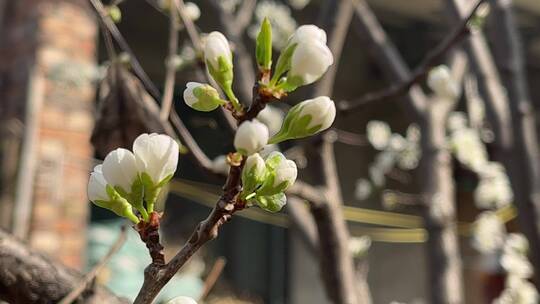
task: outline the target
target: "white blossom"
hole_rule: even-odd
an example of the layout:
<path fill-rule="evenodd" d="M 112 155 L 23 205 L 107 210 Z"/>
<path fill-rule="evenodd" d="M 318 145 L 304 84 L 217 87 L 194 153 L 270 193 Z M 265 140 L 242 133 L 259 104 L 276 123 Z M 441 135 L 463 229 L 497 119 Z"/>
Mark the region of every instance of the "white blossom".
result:
<path fill-rule="evenodd" d="M 312 0 L 288 0 L 289 5 L 295 9 L 298 10 L 300 10 L 306 7 L 311 1 Z"/>
<path fill-rule="evenodd" d="M 366 179 L 365 178 L 361 178 L 356 181 L 355 188 L 355 198 L 359 200 L 364 200 L 368 198 L 371 195 L 372 191 L 372 186 L 370 182 Z"/>
<path fill-rule="evenodd" d="M 326 32 L 322 29 L 312 24 L 307 25 L 303 25 L 297 28 L 293 35 L 289 39 L 288 45 L 296 43 L 298 44 L 310 41 L 318 42 L 322 44 L 326 44 L 327 38 Z"/>
<path fill-rule="evenodd" d="M 214 110 L 225 102 L 219 98 L 219 94 L 217 90 L 208 84 L 204 84 L 196 82 L 189 82 L 186 84 L 186 88 L 183 93 L 183 97 L 186 104 L 190 107 L 196 110 L 206 112 Z"/>
<path fill-rule="evenodd" d="M 93 171 L 90 175 L 90 177 L 87 189 L 87 194 L 90 201 L 95 202 L 99 200 L 104 201 L 109 201 L 110 199 L 108 195 L 106 190 L 107 182 L 102 172 L 102 165 L 98 165 L 94 167 Z"/>
<path fill-rule="evenodd" d="M 269 132 L 267 127 L 262 123 L 255 119 L 251 121 L 246 121 L 241 124 L 237 129 L 234 141 L 234 145 L 237 151 L 250 155 L 259 151 L 268 143 L 269 136 Z"/>
<path fill-rule="evenodd" d="M 287 183 L 290 187 L 294 183 L 297 177 L 297 167 L 295 162 L 291 160 L 286 159 L 280 152 L 272 152 L 267 158 L 271 158 L 279 155 L 280 160 L 277 166 L 274 170 L 275 174 L 274 180 L 273 185 L 275 188 L 283 183 Z"/>
<path fill-rule="evenodd" d="M 391 130 L 389 126 L 386 122 L 374 120 L 369 122 L 368 123 L 366 129 L 367 136 L 368 140 L 373 147 L 378 150 L 383 150 L 388 146 L 390 139 L 391 134 L 392 136 Z"/>
<path fill-rule="evenodd" d="M 218 61 L 220 57 L 224 58 L 229 65 L 232 65 L 232 55 L 228 41 L 226 37 L 220 32 L 214 31 L 207 35 L 204 41 L 204 51 L 205 61 L 212 66 L 214 70 L 219 70 L 219 63 Z"/>
<path fill-rule="evenodd" d="M 365 255 L 371 246 L 372 241 L 370 237 L 368 236 L 362 236 L 360 237 L 351 237 L 348 244 L 349 250 L 354 257 L 361 257 Z"/>
<path fill-rule="evenodd" d="M 189 297 L 183 296 L 178 296 L 180 297 L 176 297 L 168 301 L 166 304 L 197 304 L 197 302 L 193 299 Z"/>
<path fill-rule="evenodd" d="M 190 20 L 195 21 L 199 19 L 201 14 L 201 12 L 199 8 L 196 3 L 190 2 L 185 2 L 185 12 L 188 17 Z"/>
<path fill-rule="evenodd" d="M 479 208 L 484 209 L 500 208 L 511 204 L 513 200 L 513 192 L 507 175 L 504 168 L 501 164 L 494 162 L 488 162 L 477 170 L 480 179 L 479 183 L 474 192 L 475 202 Z"/>
<path fill-rule="evenodd" d="M 227 161 L 227 156 L 225 155 L 220 155 L 218 156 L 212 160 L 212 171 L 218 173 L 227 174 L 229 171 L 230 166 L 229 165 Z"/>
<path fill-rule="evenodd" d="M 475 222 L 473 234 L 473 246 L 482 253 L 492 253 L 499 249 L 501 249 L 504 244 L 506 232 L 505 226 L 497 215 L 491 211 L 483 211 L 477 218 Z"/>
<path fill-rule="evenodd" d="M 512 253 L 504 253 L 501 258 L 500 262 L 503 269 L 509 274 L 523 279 L 527 279 L 532 277 L 534 271 L 532 264 L 528 260 L 526 256 L 520 254 Z"/>
<path fill-rule="evenodd" d="M 123 189 L 126 193 L 130 193 L 132 188 L 133 183 L 138 179 L 138 175 L 135 157 L 131 151 L 121 148 L 119 148 L 110 152 L 106 157 L 102 165 L 102 169 L 103 175 L 107 181 L 107 183 L 114 187 L 118 186 Z"/>
<path fill-rule="evenodd" d="M 159 183 L 167 177 L 173 175 L 177 168 L 179 152 L 179 145 L 175 140 L 167 135 L 153 133 L 151 134 L 142 134 L 136 138 L 133 144 L 133 152 L 135 156 L 137 168 L 140 173 L 145 173 L 151 178 L 153 183 Z"/>
<path fill-rule="evenodd" d="M 329 97 L 325 96 L 320 96 L 313 99 L 307 100 L 300 103 L 301 109 L 298 115 L 298 119 L 308 115 L 312 118 L 306 128 L 311 129 L 317 126 L 320 126 L 316 132 L 320 132 L 329 128 L 335 120 L 336 110 L 334 102 Z"/>
<path fill-rule="evenodd" d="M 273 1 L 259 1 L 255 10 L 255 18 L 257 22 L 249 28 L 248 34 L 252 39 L 256 39 L 258 33 L 262 22 L 263 22 L 264 18 L 268 18 L 272 24 L 272 38 L 273 46 L 278 49 L 282 49 L 286 46 L 288 39 L 294 32 L 297 27 L 297 24 L 294 18 L 292 17 L 290 8 L 283 4 Z"/>
<path fill-rule="evenodd" d="M 468 123 L 466 114 L 462 112 L 456 111 L 450 113 L 447 122 L 447 126 L 450 131 L 453 131 L 459 129 L 466 128 Z"/>
<path fill-rule="evenodd" d="M 430 70 L 428 74 L 427 81 L 428 86 L 434 91 L 437 96 L 447 99 L 454 100 L 459 97 L 460 89 L 458 83 L 453 79 L 449 69 L 445 65 L 440 65 Z"/>
<path fill-rule="evenodd" d="M 326 45 L 315 40 L 310 40 L 298 44 L 291 58 L 291 65 L 288 77 L 292 79 L 298 79 L 301 81 L 301 85 L 307 85 L 313 83 L 321 77 L 333 63 L 333 56 L 330 50 Z"/>
<path fill-rule="evenodd" d="M 517 233 L 512 233 L 508 234 L 504 245 L 503 252 L 506 254 L 516 254 L 527 255 L 529 248 L 529 244 L 527 239 L 523 234 Z"/>
<path fill-rule="evenodd" d="M 488 160 L 487 150 L 482 142 L 478 133 L 476 130 L 469 128 L 461 128 L 453 131 L 450 135 L 449 140 L 450 146 L 457 160 L 464 165 L 474 171 L 478 171 L 487 164 Z"/>

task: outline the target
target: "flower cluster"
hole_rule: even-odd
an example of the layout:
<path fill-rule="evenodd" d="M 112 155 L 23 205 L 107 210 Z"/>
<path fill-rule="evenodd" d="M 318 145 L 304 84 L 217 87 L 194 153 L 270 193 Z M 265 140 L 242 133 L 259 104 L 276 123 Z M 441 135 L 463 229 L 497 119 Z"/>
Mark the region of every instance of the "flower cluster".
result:
<path fill-rule="evenodd" d="M 361 179 L 357 181 L 355 194 L 357 199 L 362 200 L 366 199 L 372 192 L 371 183 L 376 187 L 384 187 L 386 180 L 386 175 L 392 171 L 396 166 L 403 170 L 411 170 L 417 167 L 421 156 L 421 152 L 419 144 L 420 138 L 420 132 L 418 127 L 413 124 L 408 127 L 405 136 L 398 133 L 393 133 L 386 122 L 376 120 L 368 122 L 366 129 L 366 133 L 368 141 L 376 150 L 381 151 L 375 157 L 374 161 L 369 168 L 369 176 L 370 182 L 366 179 Z"/>
<path fill-rule="evenodd" d="M 460 92 L 460 88 L 457 82 L 453 79 L 449 69 L 444 65 L 440 65 L 430 70 L 428 74 L 427 83 L 428 87 L 432 90 L 437 97 L 444 100 L 452 101 L 456 100 L 459 96 Z"/>
<path fill-rule="evenodd" d="M 475 202 L 478 208 L 483 209 L 488 209 L 499 208 L 511 204 L 513 197 L 513 193 L 511 187 L 510 182 L 503 166 L 496 162 L 489 161 L 488 154 L 485 146 L 477 129 L 468 126 L 468 121 L 464 113 L 460 112 L 452 112 L 448 119 L 448 127 L 449 131 L 448 140 L 448 144 L 452 153 L 459 162 L 467 168 L 477 174 L 479 178 L 479 183 L 475 190 Z"/>
<path fill-rule="evenodd" d="M 108 209 L 120 216 L 127 218 L 137 224 L 141 219 L 133 213 L 133 209 L 137 210 L 144 221 L 148 220 L 149 214 L 153 212 L 155 203 L 162 188 L 173 176 L 177 168 L 179 152 L 179 145 L 170 136 L 155 134 L 142 134 L 133 142 L 133 152 L 122 148 L 111 151 L 106 157 L 102 165 L 96 166 L 90 176 L 88 187 L 88 197 L 95 204 L 103 208 Z"/>
<path fill-rule="evenodd" d="M 233 162 L 237 164 L 245 162 L 242 173 L 242 191 L 239 198 L 247 204 L 253 204 L 272 212 L 279 211 L 286 202 L 284 191 L 294 183 L 297 173 L 297 168 L 294 162 L 285 158 L 277 149 L 277 144 L 287 140 L 307 137 L 328 129 L 334 121 L 336 113 L 335 103 L 328 97 L 321 96 L 298 103 L 284 115 L 279 109 L 263 104 L 262 110 L 247 118 L 243 118 L 247 113 L 234 94 L 232 86 L 234 77 L 233 64 L 233 56 L 229 43 L 224 35 L 218 32 L 212 32 L 204 38 L 204 57 L 209 74 L 224 92 L 225 98 L 221 97 L 217 89 L 208 84 L 189 82 L 183 94 L 185 103 L 193 109 L 205 112 L 212 111 L 222 106 L 233 113 L 240 123 L 234 137 L 235 154 L 217 157 L 212 164 L 216 172 L 226 172 Z M 333 62 L 333 57 L 326 44 L 326 32 L 313 25 L 300 26 L 289 38 L 272 72 L 272 29 L 269 19 L 265 18 L 261 23 L 256 40 L 256 60 L 262 76 L 257 85 L 259 94 L 265 94 L 266 102 L 277 100 L 301 86 L 313 83 L 322 76 Z"/>
<path fill-rule="evenodd" d="M 243 189 L 240 196 L 244 200 L 251 204 L 255 203 L 261 208 L 268 211 L 275 212 L 279 211 L 286 204 L 286 197 L 284 193 L 295 181 L 297 176 L 297 167 L 294 161 L 286 159 L 284 155 L 279 152 L 272 152 L 265 160 L 257 153 L 250 155 L 247 159 L 242 174 L 242 179 Z"/>
<path fill-rule="evenodd" d="M 523 235 L 515 233 L 511 233 L 506 238 L 503 248 L 503 252 L 500 261 L 501 266 L 508 275 L 505 284 L 505 288 L 499 297 L 492 303 L 497 304 L 529 304 L 538 303 L 540 298 L 538 292 L 533 284 L 528 281 L 533 275 L 533 267 L 527 258 L 529 247 L 527 239 Z"/>

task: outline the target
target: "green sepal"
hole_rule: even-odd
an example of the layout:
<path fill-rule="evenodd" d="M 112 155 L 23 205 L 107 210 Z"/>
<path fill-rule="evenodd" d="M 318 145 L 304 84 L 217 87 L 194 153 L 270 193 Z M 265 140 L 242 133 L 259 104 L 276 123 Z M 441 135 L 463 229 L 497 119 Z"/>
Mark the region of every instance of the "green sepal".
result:
<path fill-rule="evenodd" d="M 242 188 L 241 198 L 245 200 L 249 200 L 248 196 L 252 195 L 263 183 L 265 180 L 267 175 L 266 170 L 261 174 L 257 174 L 255 168 L 253 167 L 247 170 L 245 166 L 241 177 L 242 181 L 242 185 L 243 189 Z"/>
<path fill-rule="evenodd" d="M 287 161 L 281 154 L 277 154 L 272 157 L 267 158 L 265 162 L 266 171 L 266 175 L 262 184 L 256 192 L 258 196 L 270 196 L 275 195 L 283 191 L 288 188 L 289 184 L 286 180 L 275 187 L 274 185 L 276 170 L 282 161 Z"/>
<path fill-rule="evenodd" d="M 268 196 L 256 196 L 255 201 L 256 199 L 256 204 L 262 209 L 273 213 L 278 212 L 285 206 L 286 202 L 286 195 L 283 193 L 279 193 L 274 195 Z"/>
<path fill-rule="evenodd" d="M 223 56 L 218 57 L 218 67 L 216 70 L 208 60 L 206 63 L 209 72 L 212 77 L 220 86 L 224 91 L 228 90 L 232 87 L 233 77 L 233 67 L 229 60 Z"/>
<path fill-rule="evenodd" d="M 276 144 L 282 142 L 286 140 L 304 138 L 315 134 L 321 129 L 322 125 L 317 125 L 310 128 L 307 128 L 310 123 L 312 119 L 312 115 L 305 115 L 299 118 L 303 105 L 300 103 L 291 108 L 287 114 L 285 118 L 282 126 L 279 132 L 269 139 L 268 144 Z"/>
<path fill-rule="evenodd" d="M 198 102 L 195 103 L 191 106 L 196 110 L 204 112 L 209 112 L 214 110 L 220 106 L 226 104 L 227 102 L 219 97 L 219 93 L 214 89 L 210 89 L 198 87 L 193 90 L 193 95 L 197 98 Z"/>
<path fill-rule="evenodd" d="M 133 212 L 132 207 L 128 201 L 124 198 L 111 186 L 107 184 L 106 191 L 110 199 L 109 201 L 99 200 L 94 201 L 94 204 L 102 208 L 110 210 L 116 214 L 121 217 L 127 218 L 135 223 L 139 223 L 139 219 L 135 216 Z"/>
<path fill-rule="evenodd" d="M 256 57 L 257 63 L 260 69 L 267 71 L 271 69 L 272 59 L 272 28 L 269 19 L 265 17 L 261 25 L 259 33 L 256 40 Z"/>
<path fill-rule="evenodd" d="M 286 92 L 291 92 L 295 90 L 304 84 L 304 82 L 302 78 L 298 76 L 289 76 L 287 77 L 282 79 L 278 85 L 277 84 L 277 89 L 281 89 L 285 91 Z"/>
<path fill-rule="evenodd" d="M 277 62 L 274 74 L 271 81 L 271 85 L 275 85 L 283 74 L 289 70 L 291 65 L 291 59 L 295 49 L 296 49 L 297 45 L 296 43 L 287 46 L 283 52 L 280 55 Z"/>

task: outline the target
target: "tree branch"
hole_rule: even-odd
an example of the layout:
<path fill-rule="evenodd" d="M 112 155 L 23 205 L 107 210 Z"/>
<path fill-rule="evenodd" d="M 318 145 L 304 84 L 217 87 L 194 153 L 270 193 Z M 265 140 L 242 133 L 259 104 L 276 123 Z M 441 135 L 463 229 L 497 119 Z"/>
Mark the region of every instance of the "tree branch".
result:
<path fill-rule="evenodd" d="M 175 10 L 170 10 L 169 27 L 168 52 L 165 65 L 166 65 L 166 76 L 164 88 L 164 93 L 162 98 L 161 107 L 160 117 L 163 122 L 169 119 L 173 98 L 175 81 L 176 71 L 176 67 L 173 62 L 173 58 L 177 55 L 178 50 L 179 30 L 179 26 L 178 15 Z M 178 0 L 170 0 L 175 2 Z"/>
<path fill-rule="evenodd" d="M 479 0 L 467 15 L 463 17 L 435 48 L 428 52 L 420 64 L 408 75 L 398 83 L 382 90 L 365 94 L 362 98 L 349 102 L 345 101 L 340 103 L 339 107 L 341 111 L 350 111 L 358 109 L 367 104 L 378 101 L 395 98 L 404 94 L 425 78 L 430 69 L 441 61 L 443 56 L 462 41 L 466 37 L 470 34 L 470 30 L 468 26 L 470 19 L 473 18 L 478 9 L 486 0 Z M 366 10 L 367 6 L 361 2 L 363 0 L 350 0 L 359 2 L 356 3 L 356 11 L 360 18 L 366 18 L 365 23 L 368 24 L 371 17 Z M 378 37 L 382 40 L 386 40 L 386 37 Z M 389 52 L 391 55 L 393 52 Z"/>
<path fill-rule="evenodd" d="M 0 300 L 6 301 L 10 303 L 56 303 L 62 299 L 77 287 L 78 283 L 83 280 L 83 276 L 75 271 L 55 262 L 31 249 L 25 244 L 0 228 Z M 128 300 L 117 297 L 107 289 L 102 287 L 97 287 L 90 290 L 88 289 L 80 295 L 86 303 L 98 303 L 127 304 Z"/>

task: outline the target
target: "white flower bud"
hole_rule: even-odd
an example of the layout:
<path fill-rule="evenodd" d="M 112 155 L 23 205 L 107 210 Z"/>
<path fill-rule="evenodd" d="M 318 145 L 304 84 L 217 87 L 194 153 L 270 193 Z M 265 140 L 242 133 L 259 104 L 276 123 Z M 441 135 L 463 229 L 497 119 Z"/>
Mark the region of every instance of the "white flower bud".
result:
<path fill-rule="evenodd" d="M 435 94 L 443 98 L 447 98 L 453 100 L 459 97 L 460 89 L 458 85 L 451 75 L 450 71 L 446 65 L 441 65 L 431 69 L 428 75 L 427 82 L 428 86 L 435 92 Z"/>
<path fill-rule="evenodd" d="M 311 24 L 312 25 L 303 25 L 297 28 L 294 34 L 290 37 L 289 44 L 297 43 L 297 44 L 313 40 L 326 45 L 327 39 L 326 32 L 322 29 L 316 26 Z"/>
<path fill-rule="evenodd" d="M 102 172 L 102 165 L 95 166 L 93 171 L 90 175 L 90 177 L 87 189 L 87 194 L 90 201 L 95 202 L 100 200 L 103 201 L 109 201 L 110 199 L 107 193 L 106 186 L 107 188 L 107 182 Z"/>
<path fill-rule="evenodd" d="M 316 98 L 304 101 L 291 108 L 288 113 L 281 129 L 269 142 L 273 144 L 286 140 L 307 137 L 327 129 L 331 126 L 335 118 L 336 110 L 334 102 L 328 97 L 324 96 L 321 96 Z M 305 118 L 309 116 L 309 120 Z"/>
<path fill-rule="evenodd" d="M 264 183 L 257 193 L 259 195 L 269 196 L 270 195 L 274 195 L 284 191 L 294 183 L 297 177 L 297 167 L 294 161 L 286 159 L 282 153 L 278 152 L 273 152 L 267 157 L 266 162 L 267 176 Z"/>
<path fill-rule="evenodd" d="M 190 20 L 195 21 L 199 19 L 201 14 L 201 12 L 199 8 L 195 3 L 191 2 L 186 2 L 185 5 L 185 10 L 186 14 Z"/>
<path fill-rule="evenodd" d="M 244 197 L 252 193 L 261 185 L 264 180 L 266 172 L 266 167 L 265 162 L 261 156 L 257 152 L 247 158 L 242 172 L 242 177 L 243 193 Z"/>
<path fill-rule="evenodd" d="M 211 111 L 222 105 L 226 103 L 225 101 L 220 99 L 218 91 L 210 85 L 196 82 L 188 82 L 185 89 L 183 93 L 184 100 L 187 105 L 192 108 L 196 110 L 206 112 Z"/>
<path fill-rule="evenodd" d="M 131 151 L 121 148 L 119 148 L 110 152 L 105 158 L 102 167 L 103 175 L 109 184 L 114 187 L 120 187 L 126 194 L 131 192 L 133 183 L 138 179 L 137 169 L 135 157 Z"/>
<path fill-rule="evenodd" d="M 151 134 L 142 134 L 136 138 L 133 144 L 133 150 L 135 157 L 138 170 L 142 174 L 146 173 L 151 179 L 154 185 L 173 175 L 177 168 L 179 152 L 179 147 L 177 142 L 172 138 L 166 135 L 153 133 Z"/>
<path fill-rule="evenodd" d="M 232 66 L 232 55 L 227 38 L 220 32 L 215 31 L 208 34 L 205 40 L 204 51 L 205 61 L 215 70 L 219 70 L 220 66 L 219 62 L 219 58 L 224 58 L 225 62 Z"/>
<path fill-rule="evenodd" d="M 363 257 L 367 253 L 371 246 L 372 241 L 370 237 L 365 235 L 364 236 L 358 237 L 351 237 L 348 244 L 349 250 L 353 256 L 353 257 L 358 258 Z"/>
<path fill-rule="evenodd" d="M 197 302 L 193 299 L 189 297 L 183 296 L 178 296 L 180 297 L 176 297 L 168 301 L 166 304 L 197 304 Z"/>
<path fill-rule="evenodd" d="M 303 85 L 307 85 L 313 83 L 321 77 L 333 63 L 333 56 L 329 48 L 324 44 L 315 40 L 309 40 L 300 43 L 297 45 L 291 58 L 291 63 L 290 70 L 287 77 L 287 82 L 297 87 Z"/>
<path fill-rule="evenodd" d="M 269 133 L 268 128 L 257 120 L 255 119 L 251 121 L 246 121 L 241 124 L 237 129 L 234 141 L 234 145 L 237 151 L 246 155 L 250 155 L 259 151 L 268 143 Z"/>

